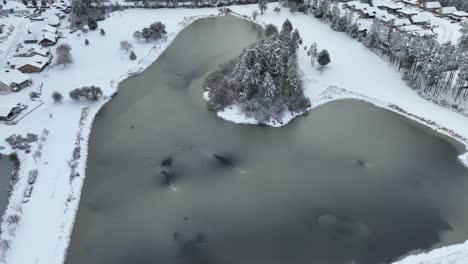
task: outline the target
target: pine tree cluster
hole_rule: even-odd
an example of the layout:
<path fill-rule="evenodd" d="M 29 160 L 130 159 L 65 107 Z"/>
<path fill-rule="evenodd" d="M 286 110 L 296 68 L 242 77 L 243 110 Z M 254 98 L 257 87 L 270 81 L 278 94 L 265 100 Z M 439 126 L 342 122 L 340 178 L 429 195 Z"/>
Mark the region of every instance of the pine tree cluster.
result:
<path fill-rule="evenodd" d="M 297 50 L 302 41 L 297 30 L 293 31 L 293 27 L 289 20 L 285 20 L 280 33 L 272 35 L 261 41 L 246 48 L 238 58 L 223 65 L 206 79 L 205 86 L 210 89 L 210 99 L 208 103 L 209 108 L 216 111 L 221 111 L 226 107 L 234 104 L 240 106 L 245 114 L 254 118 L 261 123 L 265 123 L 273 121 L 280 121 L 286 111 L 299 113 L 307 109 L 310 105 L 309 100 L 304 96 L 302 79 L 299 72 L 297 60 Z"/>

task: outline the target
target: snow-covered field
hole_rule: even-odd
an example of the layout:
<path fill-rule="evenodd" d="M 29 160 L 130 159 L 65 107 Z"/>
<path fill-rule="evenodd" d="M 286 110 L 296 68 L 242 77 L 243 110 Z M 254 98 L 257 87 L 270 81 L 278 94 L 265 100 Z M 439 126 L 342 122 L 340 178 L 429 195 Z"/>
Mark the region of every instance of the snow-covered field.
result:
<path fill-rule="evenodd" d="M 106 36 L 101 36 L 97 30 L 84 34 L 70 34 L 63 28 L 65 38 L 59 43 L 69 43 L 72 47 L 73 64 L 67 67 L 55 66 L 43 73 L 33 75 L 34 87 L 19 92 L 0 96 L 0 104 L 23 102 L 29 101 L 28 93 L 43 83 L 41 100 L 45 103 L 14 126 L 0 124 L 0 145 L 6 147 L 1 153 L 10 153 L 12 149 L 2 140 L 14 133 L 24 135 L 28 133 L 43 134 L 43 129 L 48 129 L 50 133 L 43 145 L 41 158 L 33 159 L 32 154 L 19 153 L 21 163 L 20 176 L 6 213 L 16 212 L 21 205 L 22 217 L 14 233 L 3 232 L 2 239 L 9 239 L 11 243 L 7 256 L 7 264 L 58 264 L 63 263 L 79 201 L 86 165 L 87 143 L 93 119 L 97 112 L 116 90 L 120 81 L 132 74 L 140 72 L 152 63 L 171 42 L 179 31 L 196 18 L 219 14 L 216 8 L 201 9 L 168 9 L 148 10 L 134 9 L 114 13 L 99 25 L 106 30 Z M 291 14 L 284 10 L 278 15 L 273 13 L 274 4 L 270 4 L 266 14 L 257 18 L 258 23 L 272 23 L 280 26 L 287 17 L 299 30 L 306 46 L 314 42 L 330 51 L 332 62 L 321 72 L 310 65 L 309 58 L 302 48 L 299 52 L 299 62 L 305 78 L 306 92 L 315 106 L 330 100 L 346 98 L 359 98 L 388 108 L 391 104 L 411 114 L 411 118 L 424 122 L 444 134 L 457 134 L 459 139 L 468 138 L 468 118 L 422 99 L 401 80 L 401 75 L 390 67 L 379 57 L 345 34 L 332 31 L 328 25 L 304 14 Z M 468 243 L 433 251 L 428 255 L 409 258 L 400 263 L 454 263 L 459 264 L 468 262 Z M 166 40 L 156 43 L 139 42 L 132 38 L 132 33 L 156 21 L 161 21 L 167 25 L 168 36 Z M 107 98 L 96 103 L 74 102 L 68 98 L 68 91 L 86 85 L 100 86 Z M 38 168 L 39 174 L 29 203 L 22 203 L 22 197 L 27 184 L 28 171 Z M 75 147 L 82 147 L 76 169 L 80 176 L 70 180 L 71 169 L 70 165 Z M 138 59 L 134 61 L 129 60 L 128 53 L 120 50 L 119 43 L 123 39 L 131 42 Z M 235 12 L 249 16 L 257 5 L 229 7 Z M 60 104 L 54 103 L 51 98 L 52 91 L 60 91 L 66 99 Z M 90 43 L 88 47 L 84 43 L 86 37 Z M 37 143 L 32 149 L 33 154 L 38 147 Z M 9 227 L 3 222 L 4 231 Z M 460 160 L 468 160 L 465 154 Z"/>

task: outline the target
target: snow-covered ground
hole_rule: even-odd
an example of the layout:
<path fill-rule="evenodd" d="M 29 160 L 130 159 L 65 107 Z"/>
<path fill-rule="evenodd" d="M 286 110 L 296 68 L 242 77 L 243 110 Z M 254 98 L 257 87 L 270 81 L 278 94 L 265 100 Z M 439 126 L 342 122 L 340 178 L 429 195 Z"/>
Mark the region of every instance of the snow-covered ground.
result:
<path fill-rule="evenodd" d="M 140 72 L 152 63 L 171 42 L 179 31 L 196 18 L 219 14 L 216 8 L 201 9 L 166 9 L 150 10 L 134 9 L 114 13 L 99 25 L 106 30 L 106 36 L 101 36 L 98 31 L 71 34 L 61 26 L 65 38 L 58 43 L 68 43 L 72 46 L 73 64 L 67 67 L 55 66 L 40 74 L 33 74 L 34 87 L 19 92 L 0 96 L 0 104 L 29 102 L 28 93 L 43 84 L 41 100 L 45 103 L 14 126 L 0 124 L 0 145 L 6 147 L 1 153 L 10 153 L 12 149 L 2 140 L 13 134 L 35 133 L 41 136 L 45 128 L 50 131 L 42 146 L 42 157 L 34 159 L 30 153 L 18 152 L 21 161 L 20 180 L 16 185 L 7 210 L 7 214 L 22 211 L 22 216 L 16 229 L 11 232 L 3 232 L 0 238 L 12 241 L 7 256 L 7 264 L 58 264 L 63 263 L 78 205 L 85 172 L 88 138 L 94 116 L 116 90 L 120 81 L 132 74 Z M 445 134 L 454 135 L 467 144 L 464 138 L 468 138 L 468 118 L 422 99 L 401 80 L 401 75 L 390 67 L 379 57 L 345 34 L 332 31 L 328 25 L 303 14 L 291 14 L 284 10 L 278 15 L 273 13 L 274 4 L 270 4 L 266 14 L 257 18 L 259 23 L 272 23 L 280 26 L 287 17 L 299 30 L 306 46 L 314 42 L 330 51 L 332 62 L 321 72 L 310 65 L 309 58 L 302 48 L 299 52 L 299 62 L 305 78 L 306 92 L 315 106 L 331 100 L 346 98 L 359 98 L 393 110 L 424 123 Z M 420 257 L 408 258 L 404 264 L 427 263 L 468 263 L 468 246 L 464 244 L 445 248 Z M 140 42 L 132 38 L 132 33 L 156 21 L 161 21 L 167 25 L 168 36 L 166 40 L 155 43 Z M 100 86 L 107 98 L 96 103 L 74 102 L 68 98 L 68 91 L 86 85 Z M 28 171 L 38 169 L 39 173 L 29 203 L 22 203 L 24 191 L 27 185 Z M 119 43 L 123 39 L 131 42 L 138 59 L 132 62 L 125 51 L 120 50 Z M 70 180 L 73 152 L 76 146 L 81 154 L 74 169 L 80 176 Z M 249 16 L 257 5 L 229 7 L 236 12 Z M 62 103 L 57 104 L 52 101 L 50 94 L 55 91 L 61 92 L 65 98 Z M 9 227 L 4 221 L 1 227 L 8 231 Z M 442 255 L 447 256 L 447 262 L 440 262 Z M 32 153 L 38 148 L 40 144 L 33 144 Z M 85 38 L 89 40 L 89 47 L 84 44 Z M 464 155 L 459 160 L 468 160 Z"/>

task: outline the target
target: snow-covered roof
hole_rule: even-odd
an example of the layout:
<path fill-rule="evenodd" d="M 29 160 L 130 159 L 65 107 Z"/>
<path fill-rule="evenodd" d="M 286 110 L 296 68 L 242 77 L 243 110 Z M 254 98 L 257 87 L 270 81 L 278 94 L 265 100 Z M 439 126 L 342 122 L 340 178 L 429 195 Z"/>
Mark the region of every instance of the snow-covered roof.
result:
<path fill-rule="evenodd" d="M 0 105 L 0 116 L 5 117 L 9 115 L 13 108 L 17 107 L 17 105 L 10 105 L 12 106 L 6 105 Z"/>
<path fill-rule="evenodd" d="M 420 30 L 416 31 L 413 31 L 410 33 L 422 36 L 435 35 L 435 33 L 430 30 Z"/>
<path fill-rule="evenodd" d="M 449 14 L 455 12 L 457 12 L 458 11 L 456 7 L 443 7 L 441 10 L 442 14 Z"/>
<path fill-rule="evenodd" d="M 399 28 L 405 31 L 411 32 L 412 31 L 420 31 L 424 29 L 420 27 L 415 25 L 406 25 L 408 26 L 403 26 Z"/>
<path fill-rule="evenodd" d="M 56 26 L 60 24 L 60 19 L 56 16 L 49 16 L 46 21 L 49 27 L 50 26 Z M 56 33 L 56 30 L 55 28 L 55 32 L 52 33 Z"/>
<path fill-rule="evenodd" d="M 0 82 L 6 84 L 4 85 L 10 86 L 13 84 L 20 84 L 26 81 L 30 80 L 30 77 L 27 75 L 17 70 L 9 70 L 11 71 L 1 73 L 0 76 Z"/>
<path fill-rule="evenodd" d="M 418 14 L 418 11 L 412 9 L 408 9 L 409 8 L 405 9 L 402 9 L 397 12 L 407 15 L 413 15 Z"/>
<path fill-rule="evenodd" d="M 29 56 L 34 53 L 44 56 L 47 56 L 50 51 L 48 48 L 43 47 L 39 45 L 32 45 L 34 46 L 22 47 L 16 50 L 15 56 Z"/>
<path fill-rule="evenodd" d="M 52 26 L 48 24 L 47 24 L 45 25 L 44 25 L 41 31 L 48 32 L 55 34 L 57 32 L 57 28 Z"/>
<path fill-rule="evenodd" d="M 418 0 L 403 0 L 401 1 L 409 4 L 416 5 L 418 4 Z"/>
<path fill-rule="evenodd" d="M 26 58 L 22 58 L 24 59 L 17 65 L 17 68 L 24 67 L 22 66 L 30 65 L 41 69 L 45 67 L 51 59 L 50 57 L 45 57 L 38 55 L 34 55 L 34 56 Z"/>
<path fill-rule="evenodd" d="M 406 19 L 395 19 L 394 22 L 394 26 L 402 26 L 411 25 L 411 21 L 410 20 L 405 18 Z"/>
<path fill-rule="evenodd" d="M 429 19 L 426 17 L 420 15 L 416 15 L 414 16 L 413 16 L 410 18 L 413 23 L 418 23 L 429 22 Z"/>
<path fill-rule="evenodd" d="M 44 32 L 42 32 L 42 33 L 38 39 L 38 42 L 40 42 L 44 40 L 48 40 L 54 42 L 58 41 L 57 40 L 57 35 L 53 33 L 46 31 Z"/>
<path fill-rule="evenodd" d="M 449 13 L 458 17 L 468 17 L 468 13 L 464 11 L 457 11 L 455 12 Z"/>
<path fill-rule="evenodd" d="M 427 2 L 425 5 L 426 8 L 431 9 L 435 9 L 440 8 L 442 7 L 440 3 L 437 1 L 433 1 L 431 2 Z"/>
<path fill-rule="evenodd" d="M 26 11 L 28 10 L 26 6 L 23 4 L 19 2 L 11 0 L 12 1 L 9 1 L 0 9 L 4 10 L 16 12 Z"/>
<path fill-rule="evenodd" d="M 390 0 L 374 0 L 373 3 L 374 6 L 379 7 L 385 7 L 393 9 L 400 9 L 404 7 L 404 6 L 402 3 Z"/>

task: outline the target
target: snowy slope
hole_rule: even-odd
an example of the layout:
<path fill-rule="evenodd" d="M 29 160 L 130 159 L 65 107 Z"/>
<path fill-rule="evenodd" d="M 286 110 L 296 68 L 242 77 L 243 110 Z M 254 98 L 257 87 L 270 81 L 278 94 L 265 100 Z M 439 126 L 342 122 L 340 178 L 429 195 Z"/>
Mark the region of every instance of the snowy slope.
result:
<path fill-rule="evenodd" d="M 68 90 L 86 85 L 97 85 L 103 89 L 106 96 L 113 94 L 121 80 L 133 73 L 142 71 L 161 54 L 180 30 L 197 16 L 201 17 L 219 13 L 213 9 L 173 9 L 143 10 L 135 9 L 114 13 L 99 25 L 106 30 L 106 36 L 100 36 L 98 31 L 79 36 L 61 28 L 66 37 L 59 42 L 71 44 L 75 63 L 66 68 L 61 66 L 52 68 L 43 73 L 33 75 L 34 87 L 0 97 L 0 104 L 29 101 L 28 93 L 43 83 L 42 98 L 44 104 L 14 126 L 0 125 L 0 145 L 5 146 L 4 154 L 11 151 L 3 139 L 14 133 L 19 134 L 34 133 L 41 135 L 46 127 L 50 131 L 42 151 L 42 157 L 36 160 L 20 151 L 21 166 L 20 180 L 16 186 L 7 213 L 18 212 L 18 206 L 22 207 L 23 215 L 13 237 L 9 232 L 3 232 L 2 238 L 12 241 L 7 257 L 7 264 L 59 264 L 63 262 L 78 204 L 86 165 L 87 142 L 93 118 L 105 100 L 96 103 L 72 102 L 68 97 Z M 270 4 L 266 15 L 258 17 L 258 22 L 280 24 L 287 18 L 299 29 L 305 44 L 318 43 L 319 47 L 329 49 L 333 61 L 322 73 L 310 66 L 309 59 L 303 50 L 299 51 L 300 64 L 305 76 L 307 88 L 306 92 L 309 97 L 322 99 L 315 106 L 326 101 L 349 97 L 357 97 L 384 106 L 393 103 L 408 112 L 436 123 L 433 127 L 444 133 L 450 133 L 441 129 L 446 128 L 468 139 L 468 122 L 467 118 L 422 99 L 401 80 L 400 73 L 396 72 L 381 59 L 345 34 L 332 31 L 329 26 L 302 14 L 290 14 L 285 11 L 276 16 L 272 11 L 274 5 Z M 135 31 L 157 20 L 164 22 L 169 33 L 167 41 L 156 43 L 137 42 L 130 36 Z M 39 173 L 30 202 L 22 204 L 22 195 L 26 187 L 28 171 L 38 168 Z M 468 244 L 450 247 L 432 253 L 436 256 L 446 254 L 460 259 L 468 254 Z M 81 175 L 70 182 L 70 167 L 68 163 L 76 146 L 81 147 L 81 155 L 76 170 Z M 138 57 L 137 61 L 129 61 L 128 54 L 118 48 L 120 40 L 130 40 Z M 250 15 L 256 5 L 229 7 L 240 14 Z M 59 91 L 66 97 L 61 105 L 53 103 L 50 96 L 53 91 Z M 345 88 L 345 92 L 333 93 L 329 86 Z M 416 257 L 410 263 L 444 263 L 440 262 L 419 262 Z M 83 45 L 86 37 L 90 42 L 89 46 Z M 33 144 L 33 152 L 39 147 Z"/>
<path fill-rule="evenodd" d="M 45 103 L 13 127 L 0 123 L 0 145 L 7 148 L 2 152 L 9 154 L 10 150 L 4 139 L 14 133 L 24 135 L 28 133 L 42 134 L 42 130 L 47 128 L 50 132 L 42 151 L 42 157 L 36 161 L 29 155 L 19 151 L 21 162 L 20 180 L 15 187 L 14 193 L 10 201 L 7 213 L 15 213 L 21 206 L 22 218 L 14 233 L 4 232 L 1 238 L 12 241 L 7 257 L 7 264 L 24 264 L 28 263 L 41 264 L 63 263 L 65 251 L 67 247 L 84 178 L 87 139 L 94 116 L 106 100 L 95 103 L 73 102 L 68 96 L 69 90 L 86 85 L 99 85 L 108 97 L 115 92 L 119 82 L 133 73 L 141 71 L 151 64 L 171 42 L 179 31 L 197 18 L 219 13 L 216 9 L 135 10 L 113 13 L 111 17 L 100 23 L 100 27 L 105 29 L 106 35 L 102 36 L 96 31 L 85 34 L 70 34 L 63 27 L 59 30 L 65 33 L 65 38 L 58 43 L 69 43 L 72 47 L 73 64 L 67 67 L 55 66 L 39 74 L 32 74 L 34 85 L 19 92 L 0 96 L 0 105 L 4 104 L 30 101 L 28 94 L 43 84 L 41 100 Z M 156 21 L 161 21 L 166 24 L 168 33 L 167 40 L 156 43 L 138 42 L 131 37 L 133 32 Z M 31 169 L 39 169 L 39 174 L 30 201 L 24 205 L 22 196 L 27 184 L 27 175 Z M 80 139 L 78 144 L 81 148 L 81 158 L 76 169 L 82 176 L 70 181 L 70 168 L 69 164 L 78 137 Z M 135 62 L 128 59 L 129 54 L 121 50 L 119 45 L 121 40 L 131 41 L 138 58 Z M 51 95 L 52 91 L 60 91 L 64 96 L 64 101 L 58 105 L 52 102 Z M 80 126 L 80 120 L 82 113 L 87 114 Z M 83 45 L 86 37 L 90 42 L 89 46 Z M 32 153 L 37 149 L 37 144 L 33 144 Z M 4 222 L 4 230 L 10 229 Z"/>

